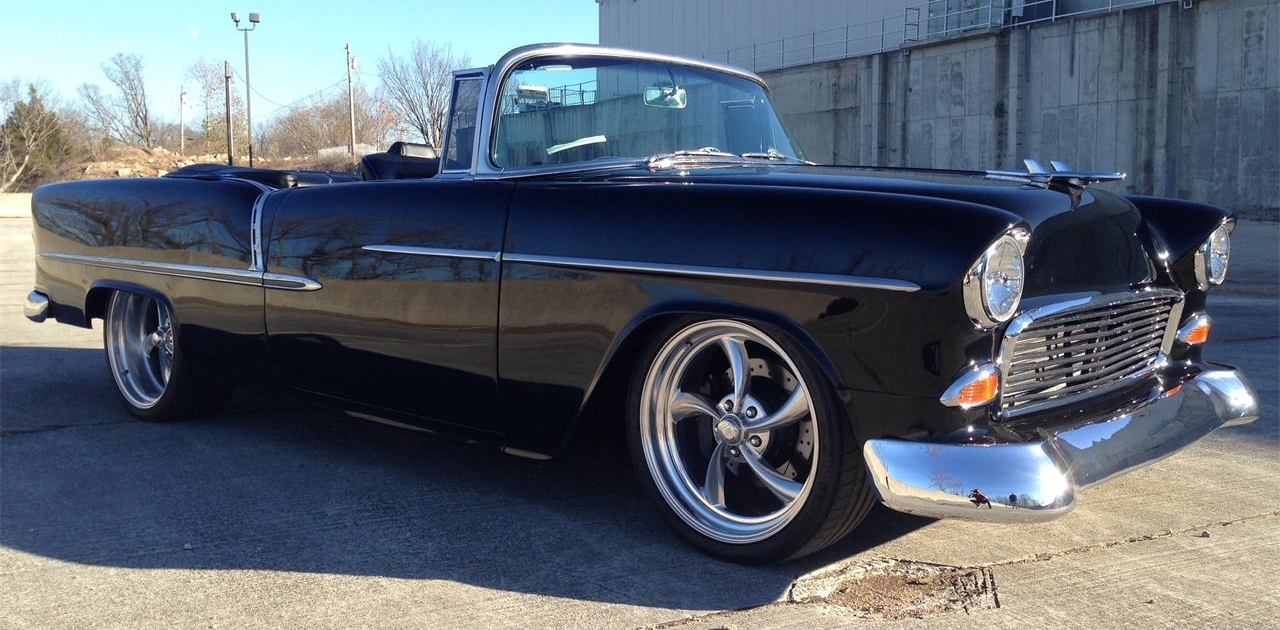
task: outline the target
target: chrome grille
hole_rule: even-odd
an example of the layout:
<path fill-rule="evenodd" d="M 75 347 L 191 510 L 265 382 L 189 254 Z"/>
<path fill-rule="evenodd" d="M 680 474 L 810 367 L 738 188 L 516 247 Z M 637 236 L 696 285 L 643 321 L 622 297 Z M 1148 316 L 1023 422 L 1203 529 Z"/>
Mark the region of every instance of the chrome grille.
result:
<path fill-rule="evenodd" d="M 1142 294 L 1083 300 L 1076 304 L 1032 310 L 1016 319 L 1011 325 L 1001 352 L 1003 378 L 1001 410 L 1010 415 L 1072 401 L 1109 390 L 1153 367 L 1171 340 L 1172 325 L 1176 325 L 1175 310 L 1181 310 L 1181 296 L 1172 292 L 1154 292 Z"/>

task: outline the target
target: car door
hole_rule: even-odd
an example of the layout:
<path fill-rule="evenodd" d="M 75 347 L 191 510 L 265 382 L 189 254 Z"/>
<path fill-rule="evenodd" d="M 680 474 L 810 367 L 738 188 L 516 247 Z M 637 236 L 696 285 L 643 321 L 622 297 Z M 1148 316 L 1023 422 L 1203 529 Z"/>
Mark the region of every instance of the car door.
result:
<path fill-rule="evenodd" d="M 496 430 L 496 337 L 501 249 L 513 184 L 433 179 L 413 181 L 366 182 L 295 189 L 267 211 L 265 260 L 268 272 L 310 277 L 320 288 L 307 291 L 267 291 L 265 315 L 269 356 L 276 378 L 292 387 L 403 414 L 418 418 L 488 430 Z"/>

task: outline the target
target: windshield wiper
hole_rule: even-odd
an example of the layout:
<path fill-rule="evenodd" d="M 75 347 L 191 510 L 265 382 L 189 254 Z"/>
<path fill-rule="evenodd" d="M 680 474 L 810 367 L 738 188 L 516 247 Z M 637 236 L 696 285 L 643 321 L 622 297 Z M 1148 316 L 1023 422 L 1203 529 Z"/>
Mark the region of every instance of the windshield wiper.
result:
<path fill-rule="evenodd" d="M 772 149 L 766 152 L 748 152 L 740 154 L 740 157 L 750 159 L 761 159 L 782 161 L 800 163 L 813 164 L 790 155 L 784 154 Z"/>
<path fill-rule="evenodd" d="M 748 152 L 740 154 L 736 154 L 720 150 L 714 147 L 704 147 L 699 149 L 687 150 L 680 150 L 669 153 L 652 156 L 645 163 L 646 167 L 652 170 L 658 170 L 675 167 L 677 165 L 692 162 L 719 164 L 750 164 L 757 160 L 780 161 L 791 163 L 808 163 L 796 158 L 771 150 L 767 152 Z"/>

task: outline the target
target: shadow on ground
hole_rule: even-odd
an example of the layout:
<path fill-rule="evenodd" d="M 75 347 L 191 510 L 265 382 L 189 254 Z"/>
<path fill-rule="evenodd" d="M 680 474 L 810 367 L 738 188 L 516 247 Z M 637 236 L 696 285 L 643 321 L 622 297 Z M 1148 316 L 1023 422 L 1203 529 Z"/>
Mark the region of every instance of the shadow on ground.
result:
<path fill-rule="evenodd" d="M 643 606 L 709 610 L 732 609 L 769 602 L 785 591 L 797 575 L 925 526 L 931 521 L 876 508 L 867 526 L 836 547 L 802 561 L 769 567 L 744 567 L 715 561 L 682 545 L 639 494 L 623 447 L 598 434 L 565 458 L 550 462 L 534 462 L 307 407 L 278 396 L 239 394 L 225 414 L 171 425 L 136 422 L 115 402 L 98 349 L 3 348 L 3 412 L 0 418 L 0 544 L 23 552 L 74 563 L 125 568 L 285 571 L 453 581 L 498 590 Z"/>

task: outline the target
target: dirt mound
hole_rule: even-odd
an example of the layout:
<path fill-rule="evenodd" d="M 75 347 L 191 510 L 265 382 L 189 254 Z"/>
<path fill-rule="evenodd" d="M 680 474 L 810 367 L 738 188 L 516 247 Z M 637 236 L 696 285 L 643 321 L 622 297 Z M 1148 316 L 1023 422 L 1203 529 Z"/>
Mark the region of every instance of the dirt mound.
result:
<path fill-rule="evenodd" d="M 115 146 L 105 150 L 97 159 L 82 162 L 75 178 L 82 179 L 93 179 L 123 177 L 152 177 L 161 176 L 185 166 L 203 163 L 226 163 L 226 154 L 190 155 L 185 156 L 161 147 L 147 151 L 133 146 Z M 355 172 L 356 165 L 344 156 L 340 159 L 321 159 L 313 156 L 308 158 L 281 158 L 269 159 L 255 158 L 254 166 L 258 167 L 291 170 L 321 170 L 345 172 Z M 247 160 L 237 157 L 236 164 L 247 164 Z"/>

